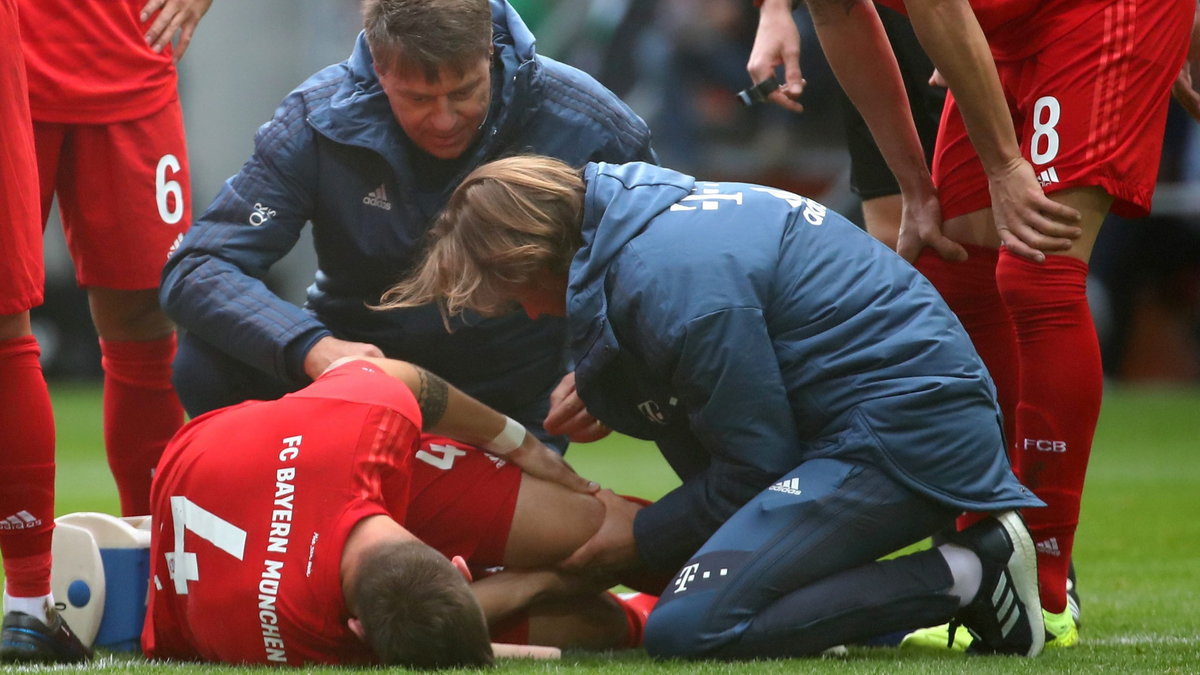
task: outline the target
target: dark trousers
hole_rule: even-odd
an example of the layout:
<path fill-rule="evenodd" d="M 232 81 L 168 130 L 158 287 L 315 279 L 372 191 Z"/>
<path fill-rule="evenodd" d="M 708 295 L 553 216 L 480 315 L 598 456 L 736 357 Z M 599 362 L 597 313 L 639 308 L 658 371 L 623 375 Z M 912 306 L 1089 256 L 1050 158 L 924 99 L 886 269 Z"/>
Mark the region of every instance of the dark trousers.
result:
<path fill-rule="evenodd" d="M 662 657 L 770 658 L 816 654 L 832 646 L 862 641 L 879 634 L 947 622 L 957 610 L 957 599 L 947 594 L 954 581 L 940 552 L 928 550 L 881 562 L 876 560 L 952 526 L 957 512 L 905 488 L 874 466 L 833 459 L 819 459 L 805 462 L 745 505 L 715 533 L 668 585 L 647 624 L 644 644 L 651 655 Z"/>

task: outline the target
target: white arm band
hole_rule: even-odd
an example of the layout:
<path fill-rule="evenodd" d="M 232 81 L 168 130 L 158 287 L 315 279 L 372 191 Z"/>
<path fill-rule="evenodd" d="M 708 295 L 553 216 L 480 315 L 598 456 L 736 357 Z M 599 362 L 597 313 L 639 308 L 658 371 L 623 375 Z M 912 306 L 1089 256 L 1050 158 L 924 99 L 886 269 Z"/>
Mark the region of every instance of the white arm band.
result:
<path fill-rule="evenodd" d="M 505 455 L 520 447 L 524 442 L 527 431 L 525 427 L 510 417 L 506 416 L 504 429 L 495 437 L 482 447 L 487 451 L 496 455 Z"/>

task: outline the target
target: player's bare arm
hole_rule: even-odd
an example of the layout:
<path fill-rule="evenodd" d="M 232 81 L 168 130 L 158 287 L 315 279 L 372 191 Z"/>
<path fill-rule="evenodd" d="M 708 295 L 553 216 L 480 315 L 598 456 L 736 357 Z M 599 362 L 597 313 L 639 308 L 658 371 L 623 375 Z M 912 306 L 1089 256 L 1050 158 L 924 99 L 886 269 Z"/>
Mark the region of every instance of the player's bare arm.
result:
<path fill-rule="evenodd" d="M 423 420 L 423 431 L 442 435 L 478 447 L 512 462 L 527 473 L 557 483 L 577 492 L 593 493 L 600 489 L 598 485 L 579 476 L 563 459 L 517 422 L 487 406 L 418 366 L 402 361 L 377 357 L 349 356 L 334 361 L 329 369 L 357 360 L 369 362 L 408 386 L 422 407 L 422 415 L 426 414 L 425 406 L 429 405 L 435 417 Z"/>
<path fill-rule="evenodd" d="M 901 189 L 903 199 L 899 251 L 912 261 L 924 246 L 932 246 L 945 258 L 955 260 L 966 259 L 965 249 L 942 235 L 940 208 L 923 150 L 909 108 L 901 74 L 882 24 L 872 3 L 867 0 L 808 0 L 808 5 L 819 40 L 830 64 L 843 88 L 861 114 Z"/>
<path fill-rule="evenodd" d="M 610 586 L 602 584 L 594 578 L 553 569 L 506 569 L 498 573 L 472 582 L 471 589 L 479 603 L 489 624 L 493 626 L 533 607 L 550 602 L 599 594 Z"/>
<path fill-rule="evenodd" d="M 1001 242 L 1014 253 L 1038 262 L 1045 260 L 1045 252 L 1066 251 L 1080 234 L 1078 211 L 1047 198 L 1038 183 L 1031 165 L 1021 156 L 1013 121 L 1006 105 L 998 74 L 983 32 L 967 0 L 911 0 L 906 5 L 915 33 L 936 67 L 953 92 L 971 141 L 988 176 L 995 227 Z"/>
<path fill-rule="evenodd" d="M 431 427 L 439 423 L 445 413 L 448 402 L 449 386 L 442 378 L 422 368 L 416 368 L 421 383 L 417 400 L 426 426 Z"/>

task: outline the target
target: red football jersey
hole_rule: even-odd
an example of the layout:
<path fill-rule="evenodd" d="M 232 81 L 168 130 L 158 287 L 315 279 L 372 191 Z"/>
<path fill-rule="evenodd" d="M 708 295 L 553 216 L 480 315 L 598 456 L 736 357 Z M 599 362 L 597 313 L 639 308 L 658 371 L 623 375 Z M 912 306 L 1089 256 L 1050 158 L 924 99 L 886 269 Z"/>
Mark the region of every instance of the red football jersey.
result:
<path fill-rule="evenodd" d="M 1114 0 L 968 0 L 986 36 L 994 56 L 998 61 L 1024 58 L 1049 42 L 1073 29 L 1111 4 Z M 880 4 L 906 14 L 904 0 L 876 0 Z"/>
<path fill-rule="evenodd" d="M 394 516 L 414 535 L 449 558 L 461 555 L 474 570 L 502 565 L 522 480 L 522 472 L 517 466 L 469 445 L 433 435 L 422 435 L 420 446 L 413 455 L 409 501 L 406 505 L 406 515 Z"/>
<path fill-rule="evenodd" d="M 412 451 L 418 441 L 421 417 L 410 389 L 365 362 L 352 362 L 327 373 L 307 388 L 276 401 L 244 403 L 195 418 L 172 439 L 157 469 L 151 497 L 154 526 L 151 550 L 151 588 L 142 648 L 149 657 L 261 664 L 361 663 L 375 660 L 368 647 L 348 630 L 340 579 L 340 559 L 345 539 L 353 525 L 366 516 L 389 513 L 401 519 L 407 502 Z"/>
<path fill-rule="evenodd" d="M 28 75 L 31 113 L 35 121 L 64 123 L 99 124 L 136 119 L 158 111 L 176 96 L 177 74 L 170 47 L 157 54 L 146 44 L 144 36 L 156 17 L 142 23 L 139 14 L 146 0 L 21 0 L 19 10 L 22 39 Z"/>

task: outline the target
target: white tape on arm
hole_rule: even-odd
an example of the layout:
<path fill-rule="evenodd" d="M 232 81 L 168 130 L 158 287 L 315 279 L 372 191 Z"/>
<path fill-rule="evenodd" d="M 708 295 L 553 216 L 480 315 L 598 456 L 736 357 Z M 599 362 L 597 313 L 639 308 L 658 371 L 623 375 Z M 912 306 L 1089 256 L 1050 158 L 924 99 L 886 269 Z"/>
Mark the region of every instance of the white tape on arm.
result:
<path fill-rule="evenodd" d="M 506 416 L 504 429 L 495 437 L 483 446 L 485 450 L 496 455 L 505 455 L 520 447 L 524 442 L 527 431 L 525 427 L 510 417 Z"/>

